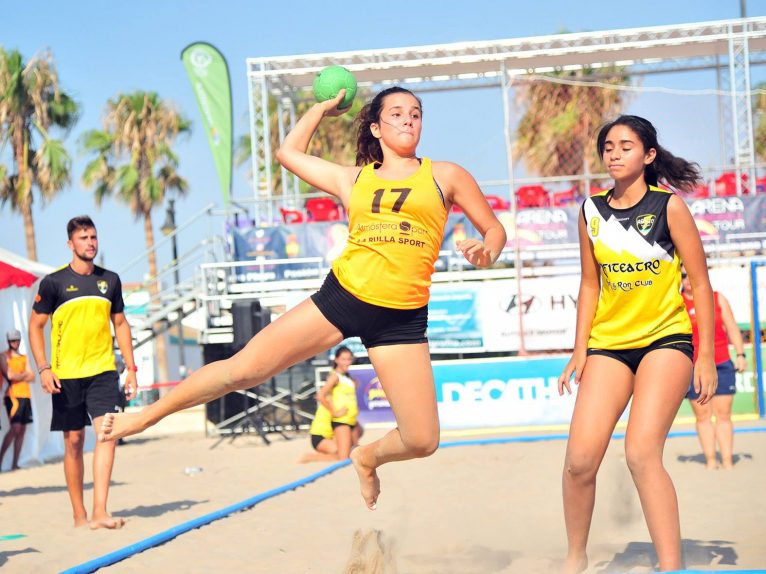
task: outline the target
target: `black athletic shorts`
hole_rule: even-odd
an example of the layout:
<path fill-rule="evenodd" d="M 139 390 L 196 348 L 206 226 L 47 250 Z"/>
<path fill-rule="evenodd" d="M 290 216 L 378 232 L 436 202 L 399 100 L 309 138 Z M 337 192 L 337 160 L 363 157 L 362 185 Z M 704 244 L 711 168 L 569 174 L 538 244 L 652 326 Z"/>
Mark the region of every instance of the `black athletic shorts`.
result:
<path fill-rule="evenodd" d="M 613 349 L 607 349 L 589 348 L 587 352 L 587 356 L 594 355 L 602 355 L 612 357 L 626 364 L 635 375 L 641 361 L 650 351 L 662 348 L 669 348 L 679 350 L 692 361 L 694 352 L 690 334 L 683 334 L 679 335 L 672 335 L 661 338 L 642 348 L 617 350 Z"/>
<path fill-rule="evenodd" d="M 356 424 L 352 425 L 348 424 L 349 423 L 338 422 L 332 421 L 331 424 L 332 428 L 335 429 L 341 426 L 346 426 L 350 428 L 351 430 L 355 429 L 357 425 Z"/>
<path fill-rule="evenodd" d="M 343 288 L 331 270 L 319 291 L 310 297 L 327 320 L 339 329 L 345 338 L 358 336 L 366 348 L 388 345 L 426 343 L 428 342 L 426 334 L 428 317 L 428 305 L 415 309 L 396 309 L 374 305 L 360 300 Z"/>
<path fill-rule="evenodd" d="M 51 424 L 51 431 L 68 431 L 81 429 L 91 424 L 91 420 L 100 417 L 107 413 L 121 412 L 125 405 L 125 397 L 119 386 L 119 377 L 116 370 L 101 373 L 90 377 L 71 379 L 61 379 L 61 392 L 52 395 L 53 410 Z"/>
<path fill-rule="evenodd" d="M 311 441 L 312 447 L 316 450 L 321 442 L 326 438 L 320 435 L 311 434 L 310 437 L 311 437 Z"/>
<path fill-rule="evenodd" d="M 9 419 L 11 424 L 28 424 L 32 422 L 32 413 L 31 398 L 13 398 L 6 396 L 5 399 L 5 404 Z"/>

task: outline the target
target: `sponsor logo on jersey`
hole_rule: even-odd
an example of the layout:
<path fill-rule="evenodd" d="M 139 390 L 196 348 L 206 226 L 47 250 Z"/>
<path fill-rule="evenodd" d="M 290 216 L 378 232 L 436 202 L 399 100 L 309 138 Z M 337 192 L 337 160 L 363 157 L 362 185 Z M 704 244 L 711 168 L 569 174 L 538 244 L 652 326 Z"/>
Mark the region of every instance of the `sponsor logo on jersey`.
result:
<path fill-rule="evenodd" d="M 97 287 L 99 291 L 103 294 L 107 294 L 106 293 L 108 289 L 108 285 L 106 281 L 104 280 L 99 280 L 97 283 Z"/>
<path fill-rule="evenodd" d="M 644 262 L 640 261 L 631 263 L 620 262 L 612 263 L 604 263 L 600 264 L 605 274 L 612 273 L 631 273 L 648 271 L 655 275 L 660 275 L 660 261 L 654 258 L 653 260 Z"/>
<path fill-rule="evenodd" d="M 75 292 L 79 291 L 78 287 L 77 287 L 73 285 L 69 285 L 66 289 L 66 292 Z"/>
<path fill-rule="evenodd" d="M 656 215 L 652 214 L 644 214 L 636 217 L 636 226 L 639 232 L 644 236 L 648 235 L 653 227 L 656 220 Z"/>

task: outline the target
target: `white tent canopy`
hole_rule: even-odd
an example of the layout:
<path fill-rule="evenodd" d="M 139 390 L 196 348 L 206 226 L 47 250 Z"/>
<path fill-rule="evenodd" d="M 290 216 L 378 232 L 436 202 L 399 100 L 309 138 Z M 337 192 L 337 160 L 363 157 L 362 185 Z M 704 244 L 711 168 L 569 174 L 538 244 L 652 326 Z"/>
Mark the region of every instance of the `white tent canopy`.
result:
<path fill-rule="evenodd" d="M 27 259 L 4 249 L 0 248 L 0 262 L 15 269 L 35 276 L 37 280 L 29 287 L 10 286 L 0 290 L 0 350 L 7 350 L 6 333 L 12 329 L 17 329 L 22 333 L 21 353 L 28 356 L 32 370 L 36 372 L 35 363 L 31 356 L 28 337 L 28 322 L 34 298 L 37 293 L 40 279 L 55 269 L 53 267 Z M 19 463 L 22 467 L 41 463 L 64 455 L 63 432 L 49 432 L 52 409 L 50 396 L 41 389 L 38 377 L 32 385 L 32 399 L 33 421 L 27 428 Z M 2 408 L 0 412 L 0 435 L 4 435 L 10 427 L 6 409 Z M 12 448 L 6 453 L 5 461 L 0 461 L 2 471 L 11 467 Z M 93 448 L 94 440 L 93 433 L 88 433 L 87 447 Z M 2 379 L 2 394 L 4 397 L 7 382 Z M 46 332 L 46 341 L 49 336 Z"/>

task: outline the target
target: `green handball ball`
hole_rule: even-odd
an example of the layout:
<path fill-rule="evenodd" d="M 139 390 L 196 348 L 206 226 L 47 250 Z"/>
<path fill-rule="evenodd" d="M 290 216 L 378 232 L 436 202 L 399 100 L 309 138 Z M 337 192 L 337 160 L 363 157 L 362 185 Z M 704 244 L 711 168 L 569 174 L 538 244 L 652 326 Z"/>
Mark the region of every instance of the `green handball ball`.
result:
<path fill-rule="evenodd" d="M 352 73 L 344 67 L 336 65 L 332 65 L 321 70 L 313 81 L 313 91 L 315 99 L 320 102 L 330 99 L 335 98 L 341 89 L 345 89 L 346 93 L 338 108 L 343 109 L 349 107 L 352 103 L 356 94 L 357 88 L 357 83 L 356 79 Z"/>

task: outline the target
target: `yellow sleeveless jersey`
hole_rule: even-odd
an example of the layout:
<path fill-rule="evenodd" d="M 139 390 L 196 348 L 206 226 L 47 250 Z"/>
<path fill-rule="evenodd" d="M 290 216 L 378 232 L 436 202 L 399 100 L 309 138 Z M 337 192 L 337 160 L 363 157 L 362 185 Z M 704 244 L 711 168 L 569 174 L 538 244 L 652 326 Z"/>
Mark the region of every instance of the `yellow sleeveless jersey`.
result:
<path fill-rule="evenodd" d="M 353 187 L 349 203 L 349 235 L 346 248 L 333 263 L 333 271 L 339 282 L 345 289 L 362 301 L 383 307 L 399 309 L 414 309 L 427 305 L 432 274 L 442 241 L 447 215 L 444 198 L 433 177 L 431 161 L 423 157 L 417 173 L 403 180 L 384 180 L 375 174 L 375 164 L 368 164 L 361 171 Z"/>
<path fill-rule="evenodd" d="M 348 424 L 353 427 L 357 422 L 358 410 L 358 406 L 356 390 L 356 385 L 353 379 L 347 375 L 336 372 L 339 380 L 332 390 L 331 399 L 334 410 L 337 411 L 346 406 L 347 411 L 344 415 L 332 418 L 332 422 Z"/>
<path fill-rule="evenodd" d="M 327 439 L 332 439 L 334 435 L 333 429 L 331 425 L 332 417 L 330 411 L 320 403 L 317 408 L 314 418 L 310 426 L 309 433 L 313 435 L 321 436 Z"/>
<path fill-rule="evenodd" d="M 122 313 L 124 309 L 120 279 L 117 274 L 97 266 L 91 275 L 79 275 L 68 265 L 43 278 L 32 309 L 38 313 L 51 315 L 51 368 L 58 377 L 66 379 L 90 377 L 104 372 L 116 370 L 110 322 L 111 314 Z"/>
<path fill-rule="evenodd" d="M 671 239 L 667 218 L 667 206 L 672 193 L 650 185 L 643 197 L 634 207 L 619 209 L 610 207 L 607 201 L 612 190 L 605 191 L 588 198 L 583 205 L 583 216 L 600 270 L 601 290 L 588 344 L 589 348 L 608 349 L 625 349 L 642 348 L 665 336 L 692 333 L 691 325 L 680 291 L 680 260 Z"/>
<path fill-rule="evenodd" d="M 5 395 L 12 398 L 31 398 L 31 391 L 29 383 L 25 381 L 10 381 Z M 9 357 L 6 353 L 6 361 L 9 374 L 17 374 L 25 372 L 27 367 L 27 356 L 19 354 Z"/>

